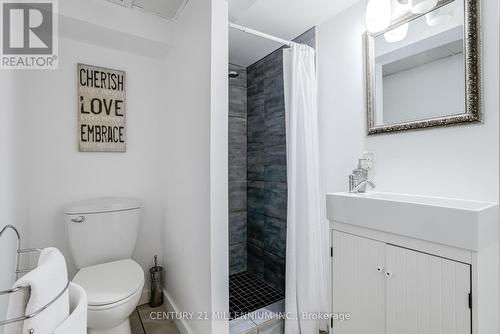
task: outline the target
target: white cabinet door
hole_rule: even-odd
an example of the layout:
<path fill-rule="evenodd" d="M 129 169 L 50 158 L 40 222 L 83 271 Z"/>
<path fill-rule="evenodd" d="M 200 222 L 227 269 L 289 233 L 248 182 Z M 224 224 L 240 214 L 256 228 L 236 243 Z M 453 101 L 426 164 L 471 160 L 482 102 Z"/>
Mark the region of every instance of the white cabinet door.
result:
<path fill-rule="evenodd" d="M 469 265 L 390 245 L 386 246 L 386 334 L 471 334 L 471 311 L 469 307 L 469 295 L 471 286 Z"/>
<path fill-rule="evenodd" d="M 385 279 L 383 271 L 385 259 L 385 244 L 380 242 L 340 232 L 334 230 L 333 245 L 333 310 L 337 313 L 350 313 L 351 319 L 346 321 L 333 321 L 333 333 L 338 334 L 381 334 L 385 333 Z"/>

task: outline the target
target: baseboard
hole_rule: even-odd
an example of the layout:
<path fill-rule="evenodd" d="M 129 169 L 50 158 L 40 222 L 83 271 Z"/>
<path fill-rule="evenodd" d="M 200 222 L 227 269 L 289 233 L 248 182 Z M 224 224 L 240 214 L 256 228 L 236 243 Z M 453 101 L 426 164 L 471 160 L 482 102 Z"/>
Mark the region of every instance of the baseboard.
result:
<path fill-rule="evenodd" d="M 172 312 L 180 313 L 180 312 L 172 298 L 164 288 L 163 292 L 164 296 L 164 303 L 167 310 L 167 311 Z M 177 319 L 177 317 L 175 317 L 174 321 L 181 334 L 193 334 L 193 332 L 190 328 L 186 322 L 186 319 Z"/>

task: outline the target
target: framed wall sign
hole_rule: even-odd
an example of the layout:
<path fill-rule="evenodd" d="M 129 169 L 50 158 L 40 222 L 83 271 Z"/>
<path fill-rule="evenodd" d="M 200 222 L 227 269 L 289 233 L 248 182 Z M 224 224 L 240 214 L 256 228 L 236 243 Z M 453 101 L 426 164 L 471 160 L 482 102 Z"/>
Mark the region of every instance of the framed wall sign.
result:
<path fill-rule="evenodd" d="M 126 152 L 126 76 L 124 71 L 105 68 L 78 63 L 77 67 L 78 87 L 78 133 L 79 151 L 84 152 Z"/>

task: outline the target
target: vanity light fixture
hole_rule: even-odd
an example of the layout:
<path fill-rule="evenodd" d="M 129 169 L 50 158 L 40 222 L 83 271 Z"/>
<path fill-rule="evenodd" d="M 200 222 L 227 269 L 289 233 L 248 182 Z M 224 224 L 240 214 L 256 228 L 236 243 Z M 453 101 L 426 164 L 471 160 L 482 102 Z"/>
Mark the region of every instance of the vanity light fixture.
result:
<path fill-rule="evenodd" d="M 400 26 L 389 31 L 384 34 L 384 37 L 387 42 L 391 43 L 395 43 L 401 41 L 407 37 L 409 27 L 409 23 L 405 23 Z"/>
<path fill-rule="evenodd" d="M 392 12 L 391 0 L 369 0 L 366 9 L 366 15 L 365 19 L 366 23 L 366 27 L 368 31 L 374 33 L 382 31 L 390 26 L 391 22 Z"/>
<path fill-rule="evenodd" d="M 438 4 L 438 0 L 409 0 L 409 3 L 411 7 L 411 12 L 415 14 L 420 14 L 428 12 L 434 8 Z"/>

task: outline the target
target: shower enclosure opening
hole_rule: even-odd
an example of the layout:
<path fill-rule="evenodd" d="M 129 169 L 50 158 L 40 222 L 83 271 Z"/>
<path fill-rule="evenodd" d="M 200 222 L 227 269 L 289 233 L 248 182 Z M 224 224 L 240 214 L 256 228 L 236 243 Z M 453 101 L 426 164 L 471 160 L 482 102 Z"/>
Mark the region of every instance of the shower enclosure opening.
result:
<path fill-rule="evenodd" d="M 229 262 L 230 268 L 229 290 L 230 318 L 234 319 L 249 314 L 264 307 L 280 312 L 284 312 L 287 210 L 287 179 L 285 105 L 283 67 L 283 52 L 282 47 L 247 67 L 229 64 L 229 243 Z M 315 47 L 315 30 L 313 27 L 294 41 Z"/>

